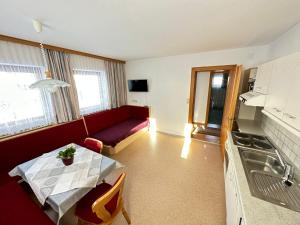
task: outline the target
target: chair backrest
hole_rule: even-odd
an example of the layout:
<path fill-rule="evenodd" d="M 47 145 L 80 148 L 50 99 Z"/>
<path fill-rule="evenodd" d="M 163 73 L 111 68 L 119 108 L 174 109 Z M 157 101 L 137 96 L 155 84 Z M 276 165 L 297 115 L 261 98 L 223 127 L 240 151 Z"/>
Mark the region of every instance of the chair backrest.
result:
<path fill-rule="evenodd" d="M 122 209 L 123 205 L 122 193 L 123 191 L 124 183 L 126 175 L 125 173 L 122 173 L 110 190 L 100 197 L 94 202 L 92 206 L 92 210 L 102 221 L 106 222 L 110 220 Z M 106 205 L 110 203 L 113 199 L 113 198 L 117 198 L 115 208 L 113 212 L 109 212 L 106 207 Z"/>
<path fill-rule="evenodd" d="M 86 138 L 84 142 L 85 147 L 89 149 L 98 153 L 101 153 L 102 152 L 103 144 L 102 142 L 96 139 L 92 138 Z"/>

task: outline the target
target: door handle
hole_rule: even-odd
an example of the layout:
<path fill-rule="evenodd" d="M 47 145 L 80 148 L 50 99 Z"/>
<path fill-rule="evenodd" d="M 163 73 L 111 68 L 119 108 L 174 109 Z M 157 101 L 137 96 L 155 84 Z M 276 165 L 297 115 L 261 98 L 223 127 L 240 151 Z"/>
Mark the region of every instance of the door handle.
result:
<path fill-rule="evenodd" d="M 288 113 L 284 113 L 284 116 L 285 114 L 288 118 L 292 119 L 296 119 L 296 116 L 294 116 Z"/>
<path fill-rule="evenodd" d="M 278 113 L 282 111 L 277 108 L 275 106 L 273 109 L 277 112 L 278 112 Z"/>

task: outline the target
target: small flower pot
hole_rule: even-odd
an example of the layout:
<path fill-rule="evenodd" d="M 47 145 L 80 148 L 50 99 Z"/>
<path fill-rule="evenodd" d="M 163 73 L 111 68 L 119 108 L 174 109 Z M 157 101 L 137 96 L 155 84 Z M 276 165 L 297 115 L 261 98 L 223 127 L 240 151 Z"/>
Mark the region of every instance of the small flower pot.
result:
<path fill-rule="evenodd" d="M 71 157 L 69 158 L 62 158 L 62 162 L 65 163 L 63 164 L 67 166 L 73 164 L 74 158 L 75 157 Z"/>

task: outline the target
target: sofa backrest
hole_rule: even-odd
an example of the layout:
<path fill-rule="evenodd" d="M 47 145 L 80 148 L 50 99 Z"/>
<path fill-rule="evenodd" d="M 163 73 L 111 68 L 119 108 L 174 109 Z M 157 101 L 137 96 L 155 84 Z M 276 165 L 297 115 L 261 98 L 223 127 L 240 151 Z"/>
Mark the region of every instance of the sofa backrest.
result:
<path fill-rule="evenodd" d="M 112 126 L 121 122 L 130 119 L 128 118 L 133 118 L 145 120 L 148 119 L 149 115 L 149 108 L 147 107 L 125 105 L 118 108 L 113 109 L 95 113 L 88 115 L 84 116 L 84 118 L 88 132 L 89 135 L 92 135 L 104 129 Z"/>
<path fill-rule="evenodd" d="M 149 118 L 149 109 L 148 107 L 136 106 L 127 105 L 126 108 L 127 106 L 130 112 L 131 117 L 133 118 L 145 120 Z"/>
<path fill-rule="evenodd" d="M 126 107 L 119 107 L 121 108 L 117 108 L 109 110 L 98 112 L 84 116 L 84 118 L 88 132 L 89 135 L 93 134 L 99 131 L 112 126 L 123 121 L 127 120 L 130 116 L 130 112 L 128 108 Z"/>
<path fill-rule="evenodd" d="M 17 165 L 23 162 L 27 161 L 36 157 L 42 154 L 58 148 L 67 144 L 72 143 L 83 145 L 84 140 L 87 135 L 83 120 L 84 119 L 81 119 L 66 123 L 61 124 L 19 135 L 11 138 L 7 138 L 0 141 L 0 152 L 1 156 L 0 161 L 0 170 L 10 170 Z"/>

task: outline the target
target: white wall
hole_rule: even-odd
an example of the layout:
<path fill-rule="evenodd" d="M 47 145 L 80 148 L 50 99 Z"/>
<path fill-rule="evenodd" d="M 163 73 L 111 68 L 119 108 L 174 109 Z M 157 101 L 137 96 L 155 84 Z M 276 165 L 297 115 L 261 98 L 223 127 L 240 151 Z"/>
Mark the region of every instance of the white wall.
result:
<path fill-rule="evenodd" d="M 197 73 L 195 98 L 194 111 L 194 119 L 193 117 L 194 122 L 203 123 L 205 123 L 206 117 L 207 102 L 209 85 L 210 76 L 210 72 L 199 72 Z"/>
<path fill-rule="evenodd" d="M 190 86 L 191 68 L 194 67 L 233 64 L 243 64 L 245 68 L 251 67 L 267 60 L 268 56 L 268 46 L 253 47 L 207 52 L 194 54 L 173 56 L 147 59 L 130 61 L 126 62 L 126 73 L 127 79 L 149 79 L 149 93 L 128 93 L 128 104 L 143 105 L 149 105 L 151 108 L 151 117 L 155 118 L 157 122 L 157 129 L 164 132 L 181 135 L 184 135 L 184 127 L 187 122 L 188 116 L 188 105 Z"/>
<path fill-rule="evenodd" d="M 281 57 L 282 56 L 288 55 L 295 52 L 299 52 L 300 50 L 300 23 L 298 23 L 298 24 L 294 26 L 289 30 L 280 36 L 274 41 L 269 45 L 269 60 Z"/>

